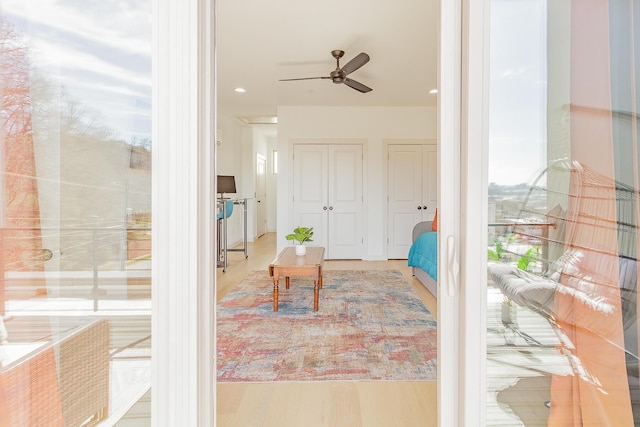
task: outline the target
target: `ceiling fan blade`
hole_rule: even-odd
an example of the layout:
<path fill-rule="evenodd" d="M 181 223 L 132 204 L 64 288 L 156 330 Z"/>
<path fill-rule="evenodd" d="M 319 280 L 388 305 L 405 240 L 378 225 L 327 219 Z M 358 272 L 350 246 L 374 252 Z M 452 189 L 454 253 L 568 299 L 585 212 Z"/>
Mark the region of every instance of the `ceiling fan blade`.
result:
<path fill-rule="evenodd" d="M 341 70 L 345 76 L 355 71 L 361 67 L 368 62 L 369 62 L 370 58 L 366 53 L 362 52 L 355 57 L 342 67 Z"/>
<path fill-rule="evenodd" d="M 332 78 L 328 76 L 325 76 L 321 77 L 315 77 L 299 78 L 283 79 L 278 80 L 280 81 L 293 81 L 302 80 L 321 79 L 328 79 Z"/>
<path fill-rule="evenodd" d="M 352 88 L 360 92 L 365 93 L 370 92 L 372 89 L 365 85 L 357 81 L 353 80 L 349 78 L 345 78 L 343 83 Z"/>

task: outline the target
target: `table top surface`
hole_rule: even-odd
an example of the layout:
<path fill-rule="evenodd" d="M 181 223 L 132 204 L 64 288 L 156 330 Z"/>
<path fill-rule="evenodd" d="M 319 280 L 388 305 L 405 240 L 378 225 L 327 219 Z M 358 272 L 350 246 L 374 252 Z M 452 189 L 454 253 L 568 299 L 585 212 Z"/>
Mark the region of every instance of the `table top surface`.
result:
<path fill-rule="evenodd" d="M 283 267 L 306 266 L 314 265 L 319 266 L 323 265 L 325 247 L 316 246 L 307 246 L 306 251 L 306 255 L 302 256 L 296 255 L 294 246 L 284 248 L 271 264 L 270 267 Z"/>

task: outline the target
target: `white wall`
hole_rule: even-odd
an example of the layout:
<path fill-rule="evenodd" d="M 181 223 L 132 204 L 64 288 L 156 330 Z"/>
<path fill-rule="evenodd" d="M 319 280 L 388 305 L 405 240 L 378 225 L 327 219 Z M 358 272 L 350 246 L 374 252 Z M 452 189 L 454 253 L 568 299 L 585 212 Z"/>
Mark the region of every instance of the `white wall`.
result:
<path fill-rule="evenodd" d="M 255 240 L 257 226 L 255 192 L 257 156 L 259 153 L 267 159 L 267 225 L 268 231 L 276 231 L 276 205 L 277 183 L 272 173 L 272 151 L 276 149 L 277 143 L 276 134 L 276 125 L 247 125 L 232 117 L 219 114 L 217 126 L 223 141 L 218 145 L 217 158 L 218 175 L 235 175 L 238 194 L 228 196 L 234 198 L 247 198 L 247 239 L 250 243 Z M 243 214 L 241 205 L 236 205 L 233 214 L 228 221 L 228 245 L 232 246 L 242 242 L 243 236 Z"/>
<path fill-rule="evenodd" d="M 435 107 L 310 107 L 290 106 L 278 108 L 278 146 L 279 157 L 278 192 L 277 196 L 278 206 L 277 226 L 278 234 L 278 252 L 288 243 L 283 237 L 295 226 L 292 222 L 292 143 L 316 143 L 324 141 L 352 140 L 356 139 L 365 141 L 364 189 L 365 205 L 365 245 L 363 259 L 386 259 L 386 207 L 385 192 L 386 144 L 390 141 L 398 141 L 433 139 L 437 138 L 437 111 Z"/>
<path fill-rule="evenodd" d="M 221 141 L 217 148 L 217 175 L 235 175 L 237 194 L 225 195 L 225 197 L 238 198 L 252 197 L 253 185 L 248 177 L 245 177 L 245 171 L 248 167 L 246 157 L 251 155 L 252 136 L 250 127 L 242 124 L 234 118 L 222 115 L 217 117 L 217 128 L 220 132 Z M 241 205 L 235 205 L 233 213 L 227 222 L 228 232 L 227 238 L 229 246 L 242 242 L 243 238 L 242 209 Z"/>

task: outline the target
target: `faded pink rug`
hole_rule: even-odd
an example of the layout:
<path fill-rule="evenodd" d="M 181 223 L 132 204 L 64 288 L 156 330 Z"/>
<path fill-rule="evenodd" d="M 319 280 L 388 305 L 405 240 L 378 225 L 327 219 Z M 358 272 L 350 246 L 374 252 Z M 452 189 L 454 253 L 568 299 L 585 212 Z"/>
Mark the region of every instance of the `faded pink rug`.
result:
<path fill-rule="evenodd" d="M 273 312 L 273 282 L 266 272 L 253 272 L 233 291 L 219 301 L 217 308 L 217 382 L 240 382 L 350 380 L 432 381 L 436 379 L 437 332 L 434 318 L 399 271 L 328 271 L 323 272 L 323 287 L 320 291 L 319 312 L 313 312 L 313 280 L 307 277 L 291 277 L 291 288 L 287 290 L 282 279 L 279 288 L 279 312 Z"/>

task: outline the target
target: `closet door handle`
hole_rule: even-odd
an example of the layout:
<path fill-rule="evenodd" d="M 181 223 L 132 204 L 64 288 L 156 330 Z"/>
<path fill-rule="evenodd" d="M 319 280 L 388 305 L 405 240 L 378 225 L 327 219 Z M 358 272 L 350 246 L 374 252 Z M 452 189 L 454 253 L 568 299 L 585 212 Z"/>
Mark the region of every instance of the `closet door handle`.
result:
<path fill-rule="evenodd" d="M 427 206 L 423 206 L 423 209 L 426 210 L 429 208 Z"/>
<path fill-rule="evenodd" d="M 326 212 L 327 208 L 326 205 L 325 207 L 324 205 L 323 210 L 325 210 Z"/>
<path fill-rule="evenodd" d="M 333 207 L 331 206 L 330 205 L 329 210 L 333 210 Z"/>
<path fill-rule="evenodd" d="M 420 210 L 422 209 L 422 206 L 418 206 L 417 209 Z"/>

